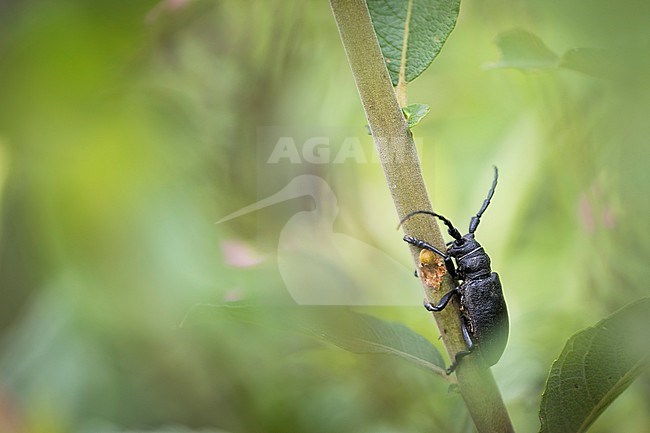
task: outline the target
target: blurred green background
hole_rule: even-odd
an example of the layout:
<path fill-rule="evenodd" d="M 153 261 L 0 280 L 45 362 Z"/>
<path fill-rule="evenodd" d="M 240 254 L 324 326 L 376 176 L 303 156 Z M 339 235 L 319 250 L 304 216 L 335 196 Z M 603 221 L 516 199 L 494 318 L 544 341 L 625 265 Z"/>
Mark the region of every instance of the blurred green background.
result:
<path fill-rule="evenodd" d="M 265 165 L 264 128 L 273 127 L 292 135 L 356 136 L 369 156 L 373 146 L 364 129 L 365 119 L 327 2 L 290 0 L 39 1 L 0 0 L 0 431 L 4 433 L 153 431 L 276 432 L 472 432 L 462 400 L 438 378 L 396 359 L 355 355 L 299 335 L 220 319 L 196 326 L 179 326 L 195 305 L 230 303 L 267 306 L 292 304 L 277 263 L 281 230 L 294 213 L 314 209 L 314 201 L 302 196 L 218 225 L 217 220 L 283 188 L 298 173 L 324 178 L 337 196 L 338 215 L 322 235 L 334 232 L 356 238 L 402 264 L 404 271 L 384 278 L 402 283 L 394 291 L 418 290 L 378 163 L 300 164 L 285 170 Z M 435 207 L 463 228 L 480 204 L 490 183 L 492 163 L 501 169 L 500 185 L 478 233 L 503 281 L 512 323 L 507 351 L 493 370 L 518 432 L 536 431 L 539 400 L 548 369 L 569 336 L 649 292 L 649 213 L 650 62 L 649 1 L 463 1 L 458 25 L 433 65 L 409 86 L 409 101 L 431 104 L 432 112 L 413 130 L 422 153 L 422 166 Z M 578 46 L 603 50 L 596 67 L 609 71 L 606 78 L 563 69 L 528 71 L 484 68 L 501 56 L 494 42 L 498 35 L 516 27 L 535 33 L 558 55 Z M 592 432 L 650 432 L 650 381 L 646 373 L 594 424 Z M 372 285 L 383 271 L 371 257 L 363 257 L 350 269 L 319 254 L 319 245 L 306 245 L 334 282 Z M 360 308 L 359 310 L 409 325 L 440 347 L 431 316 L 418 306 Z M 333 155 L 342 140 L 331 139 Z"/>

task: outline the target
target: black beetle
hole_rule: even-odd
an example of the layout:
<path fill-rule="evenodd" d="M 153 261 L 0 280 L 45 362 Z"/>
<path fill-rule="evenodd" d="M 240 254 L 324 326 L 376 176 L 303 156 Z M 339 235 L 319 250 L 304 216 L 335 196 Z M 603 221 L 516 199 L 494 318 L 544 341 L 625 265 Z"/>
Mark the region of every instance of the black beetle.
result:
<path fill-rule="evenodd" d="M 409 236 L 404 236 L 404 241 L 419 248 L 429 250 L 443 257 L 447 271 L 459 285 L 443 296 L 437 306 L 425 301 L 425 309 L 435 312 L 443 310 L 455 294 L 460 296 L 461 323 L 463 336 L 469 350 L 457 352 L 453 363 L 447 370 L 447 374 L 453 372 L 462 358 L 473 352 L 478 352 L 488 367 L 496 364 L 504 351 L 507 342 L 509 330 L 508 314 L 500 280 L 498 274 L 491 271 L 489 256 L 475 238 L 474 234 L 480 222 L 481 217 L 489 205 L 496 188 L 498 177 L 498 169 L 494 167 L 495 173 L 493 183 L 483 204 L 478 213 L 471 220 L 468 233 L 463 236 L 447 218 L 434 212 L 420 210 L 409 213 L 402 220 L 399 225 L 416 214 L 429 214 L 439 219 L 448 227 L 448 232 L 455 240 L 447 244 L 449 248 L 446 253 L 426 242 Z"/>

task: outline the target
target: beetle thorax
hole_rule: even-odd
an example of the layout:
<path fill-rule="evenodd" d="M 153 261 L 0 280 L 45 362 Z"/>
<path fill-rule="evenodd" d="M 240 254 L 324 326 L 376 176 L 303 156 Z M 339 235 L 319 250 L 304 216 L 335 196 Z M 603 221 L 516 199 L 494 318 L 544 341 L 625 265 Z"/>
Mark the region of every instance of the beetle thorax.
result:
<path fill-rule="evenodd" d="M 469 233 L 463 236 L 462 240 L 456 240 L 449 249 L 448 253 L 456 259 L 459 273 L 463 279 L 473 279 L 490 276 L 491 272 L 491 263 L 490 259 L 481 246 L 475 239 L 473 234 Z"/>

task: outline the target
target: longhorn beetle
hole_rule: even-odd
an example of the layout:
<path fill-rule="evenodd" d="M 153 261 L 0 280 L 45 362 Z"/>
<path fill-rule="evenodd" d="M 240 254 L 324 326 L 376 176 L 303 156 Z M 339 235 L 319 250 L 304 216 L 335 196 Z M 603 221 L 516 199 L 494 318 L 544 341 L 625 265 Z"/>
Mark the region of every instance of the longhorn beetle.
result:
<path fill-rule="evenodd" d="M 497 186 L 498 170 L 495 165 L 493 183 L 478 213 L 471 219 L 468 233 L 463 235 L 456 229 L 450 220 L 435 212 L 420 210 L 409 213 L 401 220 L 400 225 L 413 216 L 419 214 L 426 214 L 436 217 L 445 224 L 454 240 L 446 245 L 449 247 L 446 253 L 425 241 L 404 235 L 404 241 L 419 248 L 429 250 L 443 257 L 447 271 L 457 284 L 455 288 L 444 294 L 437 305 L 425 301 L 425 307 L 428 311 L 439 312 L 445 308 L 454 295 L 460 296 L 461 326 L 463 337 L 467 345 L 467 349 L 456 354 L 452 363 L 446 372 L 451 375 L 462 358 L 473 352 L 478 353 L 489 367 L 496 364 L 504 351 L 508 337 L 509 327 L 508 315 L 499 275 L 491 271 L 490 258 L 476 239 L 474 234 L 480 222 L 481 217 L 489 205 Z"/>

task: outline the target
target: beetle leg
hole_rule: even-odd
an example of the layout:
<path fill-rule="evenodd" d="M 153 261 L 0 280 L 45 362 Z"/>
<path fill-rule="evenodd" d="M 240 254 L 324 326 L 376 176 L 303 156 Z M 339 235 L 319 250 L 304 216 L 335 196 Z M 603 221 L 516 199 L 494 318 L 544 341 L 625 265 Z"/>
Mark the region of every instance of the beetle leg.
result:
<path fill-rule="evenodd" d="M 471 337 L 469 334 L 467 323 L 467 320 L 464 316 L 462 319 L 461 328 L 463 336 L 468 348 L 468 351 L 472 351 L 474 349 L 474 345 L 472 341 Z"/>
<path fill-rule="evenodd" d="M 434 246 L 425 241 L 414 238 L 410 236 L 404 236 L 403 240 L 408 243 L 419 248 L 426 249 L 435 253 L 443 257 L 444 261 L 447 271 L 452 278 L 457 279 L 457 273 L 451 256 L 445 253 L 438 249 Z"/>
<path fill-rule="evenodd" d="M 456 369 L 460 362 L 462 358 L 470 354 L 474 349 L 474 345 L 469 334 L 467 327 L 467 323 L 465 318 L 462 318 L 461 327 L 463 337 L 466 343 L 468 348 L 467 350 L 456 353 L 454 361 L 446 370 L 447 375 L 449 375 Z"/>
<path fill-rule="evenodd" d="M 425 300 L 424 307 L 429 311 L 434 312 L 438 312 L 444 309 L 447 305 L 451 299 L 453 295 L 460 294 L 459 288 L 454 288 L 445 294 L 437 305 L 433 305 L 433 304 Z"/>

